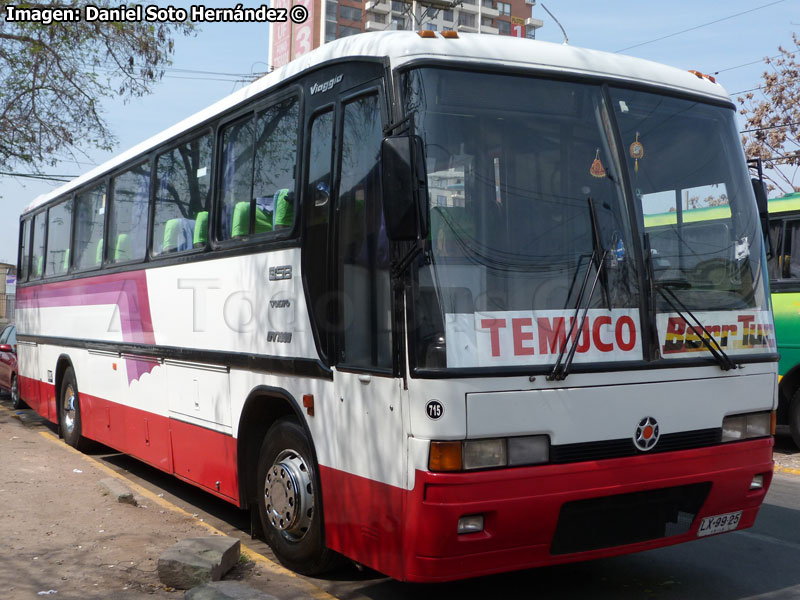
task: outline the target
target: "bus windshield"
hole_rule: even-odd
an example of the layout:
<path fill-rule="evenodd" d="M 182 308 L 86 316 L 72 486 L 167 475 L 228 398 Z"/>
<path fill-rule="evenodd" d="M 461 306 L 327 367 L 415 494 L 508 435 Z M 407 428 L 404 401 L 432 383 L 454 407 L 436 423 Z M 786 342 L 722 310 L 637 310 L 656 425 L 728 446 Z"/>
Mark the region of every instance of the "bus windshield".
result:
<path fill-rule="evenodd" d="M 510 75 L 423 68 L 409 71 L 403 79 L 404 104 L 425 144 L 431 224 L 424 261 L 415 268 L 413 314 L 416 366 L 425 369 L 554 365 L 567 340 L 577 345 L 574 362 L 637 361 L 645 357 L 686 358 L 708 351 L 684 320 L 690 312 L 716 337 L 726 336 L 723 347 L 728 354 L 774 350 L 763 276 L 760 227 L 731 110 L 656 94 L 612 88 L 606 94 L 600 85 Z M 643 347 L 642 330 L 655 325 L 658 331 L 658 353 Z M 653 276 L 653 288 L 641 290 L 639 282 Z M 633 189 L 625 189 L 625 171 Z M 733 346 L 746 333 L 741 349 Z M 633 230 L 642 234 L 634 244 Z"/>

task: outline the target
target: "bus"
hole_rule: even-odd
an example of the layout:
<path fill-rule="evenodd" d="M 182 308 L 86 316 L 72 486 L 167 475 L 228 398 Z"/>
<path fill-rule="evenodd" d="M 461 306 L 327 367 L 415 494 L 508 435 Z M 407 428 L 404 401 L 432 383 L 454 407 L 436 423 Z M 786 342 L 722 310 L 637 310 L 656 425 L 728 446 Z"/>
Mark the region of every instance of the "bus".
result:
<path fill-rule="evenodd" d="M 21 215 L 17 312 L 20 392 L 26 403 L 58 426 L 65 442 L 80 449 L 93 440 L 129 454 L 246 510 L 282 564 L 302 574 L 321 573 L 342 556 L 402 581 L 437 582 L 647 550 L 752 526 L 771 481 L 778 364 L 759 217 L 735 123 L 735 107 L 713 78 L 632 58 L 557 44 L 499 36 L 397 31 L 366 33 L 326 44 L 30 204 Z M 681 210 L 685 190 L 710 191 L 726 202 L 726 217 L 705 223 L 678 219 L 647 229 L 645 215 Z"/>
<path fill-rule="evenodd" d="M 788 427 L 794 443 L 800 448 L 800 370 L 800 327 L 797 322 L 800 308 L 800 252 L 794 254 L 794 249 L 800 241 L 800 237 L 793 234 L 800 226 L 800 192 L 769 200 L 769 225 L 774 251 L 768 262 L 768 266 L 778 348 L 780 353 L 779 370 L 779 401 L 777 409 L 777 423 Z"/>

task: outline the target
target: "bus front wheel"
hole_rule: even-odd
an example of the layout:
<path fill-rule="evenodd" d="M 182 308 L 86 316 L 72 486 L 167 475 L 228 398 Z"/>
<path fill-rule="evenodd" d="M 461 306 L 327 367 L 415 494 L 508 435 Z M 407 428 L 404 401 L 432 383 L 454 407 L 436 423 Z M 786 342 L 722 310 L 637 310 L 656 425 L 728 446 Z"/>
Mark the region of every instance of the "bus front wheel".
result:
<path fill-rule="evenodd" d="M 64 374 L 59 396 L 59 415 L 61 435 L 67 444 L 79 450 L 85 450 L 88 446 L 88 440 L 82 436 L 80 401 L 76 378 L 72 367 L 68 367 Z"/>
<path fill-rule="evenodd" d="M 797 390 L 793 396 L 789 406 L 788 419 L 791 434 L 794 442 L 797 447 L 800 448 L 800 390 Z"/>
<path fill-rule="evenodd" d="M 257 475 L 258 513 L 265 539 L 283 565 L 299 573 L 307 575 L 318 574 L 330 568 L 336 555 L 324 546 L 320 505 L 321 494 L 316 466 L 313 462 L 310 441 L 302 426 L 292 418 L 284 418 L 277 421 L 269 430 L 261 446 Z"/>

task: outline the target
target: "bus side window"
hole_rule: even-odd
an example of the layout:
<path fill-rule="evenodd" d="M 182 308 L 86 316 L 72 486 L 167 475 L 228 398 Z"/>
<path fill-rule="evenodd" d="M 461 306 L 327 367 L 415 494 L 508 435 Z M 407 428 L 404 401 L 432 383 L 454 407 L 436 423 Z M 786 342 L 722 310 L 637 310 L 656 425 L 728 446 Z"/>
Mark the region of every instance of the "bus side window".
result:
<path fill-rule="evenodd" d="M 256 121 L 256 142 L 254 164 L 253 196 L 257 207 L 261 206 L 259 200 L 266 197 L 269 208 L 265 213 L 271 212 L 271 229 L 291 228 L 294 221 L 295 179 L 295 169 L 297 161 L 297 140 L 299 124 L 299 102 L 293 97 L 284 100 L 258 114 Z"/>
<path fill-rule="evenodd" d="M 152 246 L 152 255 L 157 255 L 190 250 L 197 246 L 203 247 L 207 239 L 208 213 L 209 206 L 212 150 L 212 134 L 207 134 L 194 139 L 158 156 L 156 164 L 156 186 Z"/>
<path fill-rule="evenodd" d="M 97 267 L 102 263 L 103 251 L 104 220 L 106 209 L 106 184 L 101 184 L 90 189 L 77 194 L 75 198 L 75 213 L 74 256 L 73 263 L 76 270 L 83 270 Z"/>
<path fill-rule="evenodd" d="M 783 246 L 783 252 L 782 277 L 786 279 L 800 279 L 800 220 L 786 222 L 784 233 L 785 240 Z"/>
<path fill-rule="evenodd" d="M 327 293 L 329 284 L 327 275 L 330 262 L 328 256 L 329 225 L 331 204 L 330 199 L 333 128 L 333 109 L 315 116 L 310 128 L 311 136 L 309 149 L 307 194 L 304 199 L 306 220 L 305 224 L 304 267 L 311 303 L 311 307 L 320 336 L 323 354 L 327 354 L 327 337 L 329 326 L 332 320 L 328 315 L 329 299 Z"/>
<path fill-rule="evenodd" d="M 46 276 L 57 276 L 67 273 L 69 266 L 69 246 L 72 212 L 71 199 L 49 208 L 48 215 L 48 230 L 46 272 Z"/>
<path fill-rule="evenodd" d="M 224 127 L 222 134 L 222 161 L 220 167 L 220 206 L 218 234 L 221 241 L 249 234 L 249 211 L 252 174 L 254 122 L 251 117 Z M 241 205 L 239 216 L 235 214 L 237 205 Z"/>
<path fill-rule="evenodd" d="M 299 104 L 297 98 L 291 97 L 283 100 L 257 114 L 254 119 L 250 117 L 227 126 L 222 132 L 222 159 L 220 183 L 220 196 L 219 235 L 222 240 L 237 238 L 255 234 L 268 234 L 277 229 L 292 227 L 294 220 L 295 176 L 299 119 Z"/>
<path fill-rule="evenodd" d="M 34 218 L 33 238 L 32 251 L 31 270 L 30 279 L 41 279 L 44 269 L 46 234 L 46 211 L 38 213 Z"/>
<path fill-rule="evenodd" d="M 340 281 L 343 302 L 342 311 L 343 333 L 340 350 L 340 362 L 354 367 L 387 369 L 392 367 L 391 344 L 391 303 L 388 246 L 381 200 L 380 152 L 383 135 L 378 95 L 369 95 L 350 102 L 344 106 L 344 125 L 341 150 L 341 175 L 338 204 Z"/>
<path fill-rule="evenodd" d="M 19 263 L 19 281 L 22 282 L 27 281 L 29 260 L 29 246 L 30 229 L 31 219 L 24 219 L 22 223 L 20 238 Z"/>
<path fill-rule="evenodd" d="M 150 177 L 149 164 L 144 162 L 112 179 L 112 196 L 109 232 L 110 237 L 107 257 L 112 264 L 144 259 L 146 248 L 146 235 L 148 222 Z"/>
<path fill-rule="evenodd" d="M 783 238 L 782 234 L 784 221 L 781 219 L 777 219 L 771 216 L 769 228 L 769 234 L 772 241 L 774 252 L 767 262 L 768 272 L 770 281 L 774 281 L 781 278 L 781 266 L 783 263 Z"/>

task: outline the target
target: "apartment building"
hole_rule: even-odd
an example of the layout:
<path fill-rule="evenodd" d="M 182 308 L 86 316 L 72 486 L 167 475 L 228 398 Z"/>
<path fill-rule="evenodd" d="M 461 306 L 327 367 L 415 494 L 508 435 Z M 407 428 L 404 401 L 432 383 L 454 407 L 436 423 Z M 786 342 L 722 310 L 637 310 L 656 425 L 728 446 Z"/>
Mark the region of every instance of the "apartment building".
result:
<path fill-rule="evenodd" d="M 277 68 L 323 43 L 363 32 L 391 30 L 414 30 L 427 29 L 435 31 L 453 30 L 473 33 L 494 34 L 533 38 L 537 29 L 542 26 L 542 21 L 530 15 L 536 0 L 421 0 L 417 2 L 400 0 L 301 0 L 310 12 L 309 20 L 302 25 L 282 24 L 272 24 L 270 32 L 270 53 L 269 62 L 272 68 Z M 290 5 L 291 0 L 275 0 L 274 6 Z"/>

